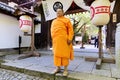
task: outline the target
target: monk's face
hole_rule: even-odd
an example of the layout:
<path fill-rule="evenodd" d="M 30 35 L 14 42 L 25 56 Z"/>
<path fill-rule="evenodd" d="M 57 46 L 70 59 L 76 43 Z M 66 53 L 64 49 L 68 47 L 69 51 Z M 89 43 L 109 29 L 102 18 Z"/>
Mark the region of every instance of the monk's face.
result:
<path fill-rule="evenodd" d="M 57 9 L 57 10 L 56 14 L 57 12 L 57 17 L 62 17 L 64 15 L 64 11 L 61 9 Z"/>

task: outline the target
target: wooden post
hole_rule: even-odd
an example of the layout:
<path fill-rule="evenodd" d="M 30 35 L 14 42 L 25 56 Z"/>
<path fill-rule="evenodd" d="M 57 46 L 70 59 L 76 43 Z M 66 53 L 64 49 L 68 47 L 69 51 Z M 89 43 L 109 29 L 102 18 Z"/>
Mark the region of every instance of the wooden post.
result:
<path fill-rule="evenodd" d="M 19 36 L 19 54 L 21 54 L 21 46 L 22 38 L 23 37 Z"/>
<path fill-rule="evenodd" d="M 103 51 L 102 38 L 102 26 L 99 26 L 99 57 L 98 58 L 96 57 L 86 57 L 85 60 L 88 61 L 96 62 L 96 69 L 100 69 L 102 64 L 102 62 L 107 63 L 115 63 L 115 60 L 110 58 L 104 58 L 103 55 Z"/>
<path fill-rule="evenodd" d="M 33 22 L 32 26 L 31 35 L 32 33 L 31 40 L 31 50 L 33 54 L 34 50 L 34 18 L 32 18 L 32 24 Z M 31 9 L 32 7 L 32 13 L 34 13 L 34 7 L 32 5 Z"/>
<path fill-rule="evenodd" d="M 47 24 L 48 24 L 48 28 L 46 29 L 48 29 L 47 38 L 47 50 L 51 49 L 50 48 L 50 21 L 48 21 Z"/>
<path fill-rule="evenodd" d="M 99 40 L 99 58 L 103 58 L 103 52 L 102 39 L 102 26 L 99 26 L 99 38 L 98 36 Z"/>
<path fill-rule="evenodd" d="M 103 57 L 103 53 L 102 40 L 102 26 L 98 26 L 99 28 L 99 37 L 98 35 L 99 43 L 99 58 L 97 60 L 96 65 L 96 69 L 100 69 L 101 67 Z"/>
<path fill-rule="evenodd" d="M 32 21 L 33 25 L 32 23 L 31 36 L 31 51 L 26 53 L 27 54 L 24 54 L 19 57 L 18 58 L 18 59 L 22 59 L 27 58 L 32 56 L 36 56 L 34 57 L 39 56 L 40 57 L 41 56 L 40 53 L 33 51 L 36 49 L 35 46 L 34 42 L 35 34 L 34 19 L 34 17 L 32 17 Z M 34 15 L 34 6 L 31 6 L 32 12 Z"/>
<path fill-rule="evenodd" d="M 31 51 L 30 56 L 39 56 L 41 55 L 37 52 L 35 52 L 33 51 L 37 48 L 35 48 L 35 43 L 34 45 L 35 41 L 34 39 L 35 37 L 35 31 L 34 20 L 34 16 L 32 19 L 33 24 L 32 25 L 31 35 L 32 33 L 31 38 Z M 31 6 L 32 13 L 34 14 L 34 6 Z"/>

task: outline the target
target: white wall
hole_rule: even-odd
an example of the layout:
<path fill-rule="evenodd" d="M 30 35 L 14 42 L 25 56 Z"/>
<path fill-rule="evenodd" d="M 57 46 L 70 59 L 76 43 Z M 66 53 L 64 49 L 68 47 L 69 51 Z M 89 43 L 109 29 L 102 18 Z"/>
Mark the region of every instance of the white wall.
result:
<path fill-rule="evenodd" d="M 13 17 L 0 13 L 0 49 L 13 48 L 19 47 L 18 46 L 18 38 L 20 34 L 22 37 L 22 47 L 29 47 L 30 45 L 31 40 L 29 36 L 25 36 L 24 37 L 23 32 L 20 31 L 19 27 L 19 23 L 17 19 Z"/>

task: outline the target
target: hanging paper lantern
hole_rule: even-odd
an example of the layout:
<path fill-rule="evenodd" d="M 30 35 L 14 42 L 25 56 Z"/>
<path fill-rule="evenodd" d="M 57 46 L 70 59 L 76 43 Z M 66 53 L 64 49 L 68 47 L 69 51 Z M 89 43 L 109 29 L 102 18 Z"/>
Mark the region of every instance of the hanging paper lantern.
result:
<path fill-rule="evenodd" d="M 108 23 L 110 19 L 110 1 L 108 0 L 95 0 L 91 5 L 90 9 L 91 7 L 91 18 L 92 16 L 91 20 L 94 25 L 104 25 Z"/>
<path fill-rule="evenodd" d="M 20 30 L 24 32 L 30 32 L 31 31 L 32 23 L 32 18 L 31 17 L 26 15 L 22 15 L 20 18 L 19 22 L 20 24 Z"/>

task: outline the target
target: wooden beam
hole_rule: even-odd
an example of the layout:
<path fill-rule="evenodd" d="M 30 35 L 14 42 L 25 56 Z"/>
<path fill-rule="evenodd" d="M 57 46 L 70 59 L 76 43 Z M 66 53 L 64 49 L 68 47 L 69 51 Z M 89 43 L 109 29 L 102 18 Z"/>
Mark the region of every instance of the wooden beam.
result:
<path fill-rule="evenodd" d="M 109 58 L 103 58 L 102 62 L 105 63 L 111 63 L 115 64 L 115 59 Z"/>
<path fill-rule="evenodd" d="M 88 10 L 78 9 L 74 9 L 76 10 L 71 10 L 66 12 L 65 15 L 70 14 L 82 12 L 86 12 Z"/>
<path fill-rule="evenodd" d="M 109 58 L 102 58 L 102 62 L 105 63 L 111 63 L 115 64 L 115 59 Z M 97 62 L 98 58 L 99 57 L 85 57 L 85 61 L 96 62 Z"/>
<path fill-rule="evenodd" d="M 102 60 L 101 58 L 98 58 L 96 64 L 96 69 L 100 69 L 101 68 Z"/>
<path fill-rule="evenodd" d="M 96 62 L 98 58 L 96 57 L 85 57 L 85 61 Z"/>

